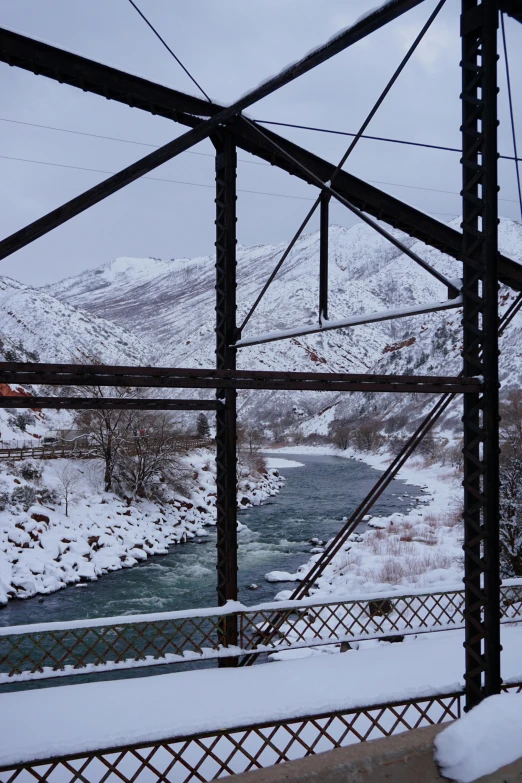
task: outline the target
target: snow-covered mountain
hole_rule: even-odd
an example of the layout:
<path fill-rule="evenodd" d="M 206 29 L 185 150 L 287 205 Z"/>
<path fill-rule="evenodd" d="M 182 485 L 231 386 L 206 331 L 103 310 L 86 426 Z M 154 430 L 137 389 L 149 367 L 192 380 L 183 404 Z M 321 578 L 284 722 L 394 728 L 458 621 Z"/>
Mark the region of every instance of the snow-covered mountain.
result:
<path fill-rule="evenodd" d="M 60 301 L 44 290 L 31 288 L 10 278 L 0 277 L 0 359 L 11 361 L 34 361 L 68 363 L 91 363 L 98 360 L 108 364 L 144 364 L 149 362 L 152 350 L 145 340 L 121 327 L 89 312 Z M 1 409 L 0 414 L 0 439 L 7 441 L 26 439 L 30 436 L 40 437 L 49 429 L 68 428 L 72 420 L 70 412 L 45 411 L 31 415 L 31 425 L 18 427 L 20 411 Z M 0 393 L 5 394 L 9 389 L 3 388 Z M 29 391 L 39 392 L 37 387 Z M 54 392 L 47 390 L 45 394 Z"/>
<path fill-rule="evenodd" d="M 95 357 L 107 364 L 119 363 L 136 364 L 146 361 L 151 349 L 139 335 L 129 333 L 125 328 L 94 314 L 61 301 L 42 289 L 34 289 L 10 278 L 0 277 L 0 336 L 4 344 L 4 351 L 10 351 L 20 355 L 20 360 L 28 359 L 27 353 L 36 353 L 41 361 L 70 363 L 87 362 Z"/>
<path fill-rule="evenodd" d="M 46 291 L 55 298 L 117 324 L 157 348 L 158 363 L 174 366 L 212 366 L 214 362 L 215 284 L 214 256 L 165 260 L 122 258 L 48 287 Z M 435 374 L 459 373 L 461 364 L 459 330 L 461 315 L 458 310 L 354 327 L 245 348 L 238 352 L 239 368 Z M 330 228 L 329 319 L 447 299 L 445 287 L 366 225 L 361 224 L 349 229 L 334 225 Z M 295 246 L 242 335 L 246 337 L 297 326 L 317 324 L 318 318 L 318 283 L 319 233 L 302 236 Z M 282 419 L 312 417 L 311 428 L 324 431 L 330 418 L 358 409 L 371 410 L 375 400 L 353 396 L 274 394 L 256 392 L 242 395 L 242 411 L 274 416 L 274 408 Z M 238 322 L 240 324 L 287 245 L 238 246 Z M 522 369 L 521 344 L 522 320 L 515 319 L 504 339 L 503 375 L 511 383 L 518 383 Z M 400 236 L 411 249 L 451 279 L 461 275 L 458 262 L 411 238 Z M 522 223 L 503 219 L 500 228 L 501 252 L 522 263 Z M 422 409 L 428 400 L 395 400 L 390 396 L 378 399 L 379 412 L 406 405 Z M 515 294 L 506 290 L 502 294 L 503 305 L 507 307 Z M 449 224 L 458 229 L 458 219 Z"/>

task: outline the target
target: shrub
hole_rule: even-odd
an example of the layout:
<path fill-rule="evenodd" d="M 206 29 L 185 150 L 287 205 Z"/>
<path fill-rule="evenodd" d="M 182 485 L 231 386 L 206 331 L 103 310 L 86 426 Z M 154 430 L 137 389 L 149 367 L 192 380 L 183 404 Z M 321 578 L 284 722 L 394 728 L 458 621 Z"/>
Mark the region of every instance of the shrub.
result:
<path fill-rule="evenodd" d="M 35 488 L 29 485 L 24 485 L 16 487 L 11 496 L 11 501 L 13 505 L 22 507 L 26 512 L 37 500 L 37 493 Z"/>
<path fill-rule="evenodd" d="M 27 481 L 32 481 L 37 482 L 41 479 L 42 473 L 42 466 L 32 461 L 23 461 L 18 471 L 18 473 L 21 477 Z"/>

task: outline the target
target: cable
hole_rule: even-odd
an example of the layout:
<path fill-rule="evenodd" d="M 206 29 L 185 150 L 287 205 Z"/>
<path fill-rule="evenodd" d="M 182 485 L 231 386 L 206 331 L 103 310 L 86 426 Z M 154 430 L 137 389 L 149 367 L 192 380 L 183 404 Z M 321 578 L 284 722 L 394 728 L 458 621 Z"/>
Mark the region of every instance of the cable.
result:
<path fill-rule="evenodd" d="M 212 102 L 210 98 L 201 86 L 192 75 L 159 33 L 139 8 L 133 0 L 129 0 L 130 3 L 137 12 L 173 57 L 186 74 L 201 92 L 209 102 Z"/>
<path fill-rule="evenodd" d="M 3 159 L 15 161 L 56 167 L 111 175 L 117 173 L 112 171 L 52 162 L 43 161 L 3 155 L 0 155 L 0 159 Z M 149 180 L 164 182 L 181 185 L 200 187 L 215 190 L 215 184 L 211 185 L 156 177 L 146 176 L 139 178 Z M 308 197 L 244 189 L 238 189 L 238 192 L 249 193 L 277 197 L 310 201 L 314 199 Z"/>
<path fill-rule="evenodd" d="M 159 145 L 121 138 L 85 132 L 53 126 L 46 125 L 6 118 L 0 117 L 0 121 L 32 127 L 49 130 L 73 134 L 97 139 L 106 140 L 128 144 L 141 146 L 145 146 L 151 148 L 159 148 Z M 185 154 L 207 157 L 215 159 L 215 154 L 210 153 L 197 152 L 189 149 Z M 238 158 L 239 161 L 253 165 L 271 167 L 269 163 Z"/>
<path fill-rule="evenodd" d="M 509 63 L 507 47 L 507 42 L 505 30 L 504 13 L 500 13 L 505 63 L 508 95 L 510 116 L 512 132 L 516 174 L 520 207 L 521 217 L 522 220 L 522 191 L 520 173 L 518 162 L 518 157 L 513 105 L 511 86 Z"/>
<path fill-rule="evenodd" d="M 455 152 L 461 154 L 462 150 L 458 148 L 411 141 L 407 140 L 369 135 L 362 135 L 361 138 L 365 139 L 411 146 L 443 151 Z M 265 125 L 271 125 L 313 131 L 351 137 L 356 137 L 357 134 L 349 132 L 319 127 L 302 125 L 290 123 L 262 120 L 255 119 L 254 122 Z M 522 159 L 506 155 L 500 155 L 499 158 L 507 160 L 516 160 L 522 163 Z"/>
<path fill-rule="evenodd" d="M 0 155 L 0 159 L 11 160 L 11 161 L 28 163 L 96 173 L 109 174 L 116 173 L 112 171 L 59 163 L 4 155 Z M 238 192 L 262 195 L 299 200 L 304 200 L 313 201 L 314 199 L 309 197 L 293 195 L 238 188 Z M 210 185 L 198 183 L 148 176 L 144 176 L 139 179 L 142 179 L 191 186 L 213 189 L 216 188 L 214 184 Z M 430 214 L 455 217 L 457 213 L 451 213 L 429 212 Z M 399 185 L 399 183 L 382 183 L 391 185 L 396 184 L 401 187 L 404 187 L 416 189 L 416 186 L 404 185 Z M 434 191 L 456 195 L 460 195 L 449 191 Z M 422 190 L 431 190 L 427 188 L 418 188 Z"/>
<path fill-rule="evenodd" d="M 0 122 L 5 122 L 78 135 L 92 138 L 155 148 L 159 148 L 159 145 L 98 134 L 91 133 L 23 121 L 0 117 Z M 369 179 L 365 181 L 375 184 L 400 187 L 431 192 L 460 196 L 460 192 L 425 187 L 423 186 L 415 186 L 408 184 Z M 272 168 L 271 164 L 260 161 L 255 161 L 246 159 L 238 158 L 240 162 L 252 165 L 263 166 Z M 215 155 L 211 153 L 196 152 L 188 150 L 186 154 L 201 156 L 215 159 Z M 42 161 L 28 161 L 22 158 L 12 158 L 8 156 L 0 156 L 8 159 L 39 163 L 50 165 L 63 166 L 63 164 L 58 164 L 46 163 Z M 499 198 L 499 201 L 518 203 L 517 199 Z M 144 177 L 150 179 L 159 179 L 152 177 Z M 431 213 L 434 214 L 449 214 L 447 213 Z"/>

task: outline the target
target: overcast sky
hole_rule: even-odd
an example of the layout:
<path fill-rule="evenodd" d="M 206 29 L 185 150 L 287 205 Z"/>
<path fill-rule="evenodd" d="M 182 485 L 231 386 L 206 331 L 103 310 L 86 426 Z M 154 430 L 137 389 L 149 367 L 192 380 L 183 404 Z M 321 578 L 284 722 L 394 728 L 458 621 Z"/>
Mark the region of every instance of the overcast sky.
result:
<path fill-rule="evenodd" d="M 186 130 L 176 124 L 0 63 L 2 103 L 0 111 L 0 166 L 1 176 L 0 235 L 6 236 L 105 178 L 101 173 L 9 160 L 6 156 L 114 172 L 151 151 L 142 146 L 7 122 L 11 120 L 160 145 Z M 35 286 L 54 281 L 121 256 L 190 257 L 212 253 L 214 240 L 213 147 L 206 141 L 150 175 L 192 184 L 139 180 L 1 263 L 3 273 Z M 227 104 L 376 5 L 375 0 L 137 0 L 138 4 L 213 99 Z M 434 7 L 434 0 L 427 0 L 419 7 L 248 110 L 255 118 L 299 123 L 355 132 Z M 1 25 L 190 93 L 196 88 L 126 0 L 3 0 L 0 6 Z M 449 0 L 367 131 L 371 133 L 458 147 L 460 118 L 459 0 Z M 362 140 L 345 166 L 357 176 L 382 183 L 384 189 L 445 221 L 459 214 L 459 154 L 415 149 Z M 238 188 L 278 195 L 241 192 L 238 204 L 238 240 L 244 244 L 276 243 L 292 236 L 316 194 L 313 188 L 239 151 Z M 522 146 L 522 26 L 509 18 L 506 22 L 519 142 Z M 351 140 L 337 136 L 299 130 L 275 129 L 336 163 Z M 520 220 L 513 162 L 501 162 L 501 214 Z M 503 58 L 500 62 L 500 151 L 512 154 Z M 343 206 L 334 205 L 330 221 L 349 226 L 354 222 Z"/>

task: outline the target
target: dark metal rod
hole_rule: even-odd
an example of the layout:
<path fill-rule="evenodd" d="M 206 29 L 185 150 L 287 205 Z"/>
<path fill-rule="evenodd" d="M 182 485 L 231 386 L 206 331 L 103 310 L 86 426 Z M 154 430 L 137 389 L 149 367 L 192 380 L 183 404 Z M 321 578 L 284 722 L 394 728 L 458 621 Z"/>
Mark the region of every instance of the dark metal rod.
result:
<path fill-rule="evenodd" d="M 507 46 L 507 41 L 505 29 L 504 13 L 500 13 L 500 17 L 505 64 L 510 116 L 514 154 L 516 175 L 521 219 L 522 221 L 522 189 L 519 164 L 517 145 L 517 138 L 515 126 L 511 83 L 509 62 Z"/>
<path fill-rule="evenodd" d="M 499 461 L 500 450 L 499 433 L 500 416 L 499 410 L 498 281 L 498 160 L 497 129 L 498 124 L 497 33 L 499 12 L 498 0 L 483 0 L 483 33 L 482 56 L 483 81 L 482 98 L 484 105 L 484 114 L 481 128 L 484 139 L 482 162 L 484 177 L 482 191 L 484 210 L 482 219 L 484 271 L 483 284 L 484 312 L 483 316 L 484 394 L 483 424 L 484 430 L 484 484 L 485 500 L 483 524 L 484 528 L 484 624 L 485 628 L 484 651 L 485 662 L 484 697 L 500 693 L 501 689 L 500 594 L 500 523 L 499 516 L 500 494 Z"/>
<path fill-rule="evenodd" d="M 329 244 L 329 209 L 330 195 L 321 192 L 320 200 L 320 237 L 319 260 L 319 326 L 323 327 L 323 322 L 328 321 L 328 266 Z"/>
<path fill-rule="evenodd" d="M 245 317 L 239 329 L 239 335 L 243 331 L 272 282 L 301 235 L 304 229 L 309 222 L 316 210 L 316 202 L 311 208 L 284 252 L 267 280 L 258 296 Z"/>
<path fill-rule="evenodd" d="M 2 362 L 0 366 L 0 382 L 11 384 L 40 384 L 64 386 L 88 386 L 142 388 L 147 387 L 154 388 L 257 389 L 315 391 L 369 391 L 437 393 L 448 391 L 459 393 L 481 388 L 480 380 L 446 376 L 402 376 L 335 373 L 308 373 L 256 371 L 147 368 L 92 366 Z"/>
<path fill-rule="evenodd" d="M 340 162 L 337 168 L 338 170 L 342 168 L 373 118 L 382 104 L 424 37 L 447 0 L 439 0 L 437 5 L 408 50 L 402 60 L 371 110 L 347 150 Z M 333 183 L 333 176 L 331 179 Z"/>

